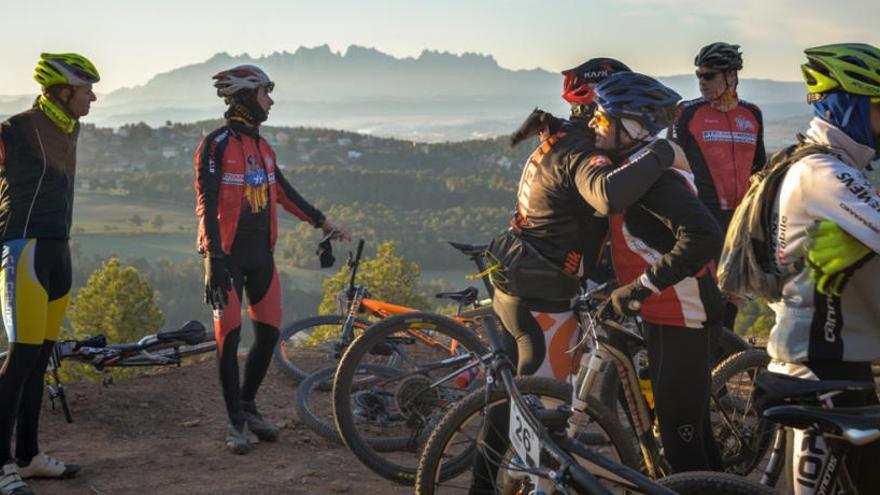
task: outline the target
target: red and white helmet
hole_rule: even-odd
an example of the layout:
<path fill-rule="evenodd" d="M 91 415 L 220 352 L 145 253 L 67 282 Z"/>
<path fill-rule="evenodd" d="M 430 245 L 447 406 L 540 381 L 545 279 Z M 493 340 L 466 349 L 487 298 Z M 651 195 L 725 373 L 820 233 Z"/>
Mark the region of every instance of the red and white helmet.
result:
<path fill-rule="evenodd" d="M 263 70 L 253 65 L 241 65 L 219 72 L 213 76 L 214 81 L 214 87 L 217 88 L 217 95 L 223 97 L 230 96 L 243 89 L 257 89 L 261 87 L 267 87 L 270 93 L 274 88 L 274 83 Z"/>

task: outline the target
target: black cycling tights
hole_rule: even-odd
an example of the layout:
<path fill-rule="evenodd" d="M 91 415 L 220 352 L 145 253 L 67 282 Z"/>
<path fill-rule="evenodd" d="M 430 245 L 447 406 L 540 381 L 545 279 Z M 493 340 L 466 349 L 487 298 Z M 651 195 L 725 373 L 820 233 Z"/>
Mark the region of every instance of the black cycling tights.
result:
<path fill-rule="evenodd" d="M 229 301 L 222 315 L 215 314 L 214 327 L 218 346 L 220 378 L 227 410 L 231 423 L 240 429 L 244 422 L 241 406 L 242 401 L 252 402 L 270 364 L 274 348 L 278 338 L 281 315 L 280 282 L 266 232 L 253 235 L 238 235 L 227 260 L 233 283 L 229 295 Z M 241 304 L 244 294 L 248 300 L 248 313 L 253 323 L 255 339 L 246 360 L 243 383 L 240 387 L 239 370 L 237 358 L 241 324 Z"/>
<path fill-rule="evenodd" d="M 9 462 L 12 458 L 11 446 L 14 425 L 16 434 L 15 459 L 26 462 L 39 453 L 38 442 L 38 431 L 39 417 L 44 389 L 44 375 L 55 341 L 45 341 L 41 345 L 10 343 L 9 352 L 5 364 L 0 372 L 0 398 L 3 402 L 0 406 L 0 466 Z"/>
<path fill-rule="evenodd" d="M 235 329 L 226 336 L 219 362 L 220 381 L 223 387 L 223 393 L 230 422 L 240 429 L 245 422 L 242 412 L 241 401 L 253 402 L 271 361 L 273 352 L 279 333 L 277 328 L 263 323 L 254 322 L 255 341 L 248 354 L 245 366 L 243 384 L 240 385 L 238 360 L 237 356 L 240 337 L 240 328 Z"/>
<path fill-rule="evenodd" d="M 713 436 L 709 412 L 711 375 L 709 330 L 703 329 L 656 325 L 645 322 L 643 326 L 648 350 L 649 371 L 655 402 L 655 408 L 666 458 L 674 472 L 701 470 L 720 470 L 722 466 L 721 456 Z"/>

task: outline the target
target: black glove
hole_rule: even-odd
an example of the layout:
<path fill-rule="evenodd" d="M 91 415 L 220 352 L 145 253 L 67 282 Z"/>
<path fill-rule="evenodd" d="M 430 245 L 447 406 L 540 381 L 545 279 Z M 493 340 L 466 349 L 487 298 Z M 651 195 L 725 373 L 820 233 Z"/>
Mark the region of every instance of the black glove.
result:
<path fill-rule="evenodd" d="M 615 312 L 622 316 L 637 316 L 641 307 L 641 302 L 653 293 L 650 289 L 644 286 L 638 278 L 626 285 L 617 288 L 611 294 L 611 301 Z"/>
<path fill-rule="evenodd" d="M 319 244 L 316 253 L 319 257 L 320 268 L 327 268 L 332 267 L 335 261 L 335 258 L 332 251 L 331 237 L 335 231 L 327 235 Z"/>
<path fill-rule="evenodd" d="M 232 287 L 232 283 L 231 276 L 228 270 L 225 259 L 221 256 L 214 256 L 210 255 L 205 257 L 205 302 L 211 305 L 214 310 L 221 310 L 228 302 L 228 294 Z"/>

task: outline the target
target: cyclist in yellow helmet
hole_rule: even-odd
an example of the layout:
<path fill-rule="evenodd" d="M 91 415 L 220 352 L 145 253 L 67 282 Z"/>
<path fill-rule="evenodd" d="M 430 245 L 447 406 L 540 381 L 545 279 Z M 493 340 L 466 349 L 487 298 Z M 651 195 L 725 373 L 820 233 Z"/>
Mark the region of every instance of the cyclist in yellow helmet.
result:
<path fill-rule="evenodd" d="M 880 360 L 880 307 L 876 295 L 880 286 L 880 192 L 864 172 L 880 149 L 880 49 L 866 44 L 846 43 L 806 49 L 807 62 L 801 66 L 815 115 L 801 141 L 824 148 L 795 161 L 785 174 L 774 202 L 774 261 L 781 277 L 783 299 L 770 303 L 777 317 L 768 344 L 772 370 L 803 378 L 824 380 L 831 379 L 873 380 L 870 363 Z M 793 466 L 809 465 L 810 469 L 797 469 L 791 485 L 795 494 L 810 494 L 829 468 L 824 441 L 798 429 L 793 442 Z M 880 445 L 870 444 L 847 456 L 847 465 L 861 493 L 874 493 L 880 485 L 880 470 L 875 469 Z M 833 397 L 833 406 L 852 406 L 878 403 L 876 393 L 845 392 Z"/>
<path fill-rule="evenodd" d="M 33 76 L 43 89 L 32 108 L 11 117 L 0 125 L 0 246 L 2 250 L 2 267 L 0 280 L 3 321 L 9 342 L 9 353 L 0 373 L 0 495 L 24 495 L 34 493 L 23 480 L 32 477 L 73 477 L 81 468 L 49 457 L 39 449 L 37 436 L 44 375 L 53 346 L 58 339 L 71 288 L 71 267 L 68 241 L 71 226 L 79 119 L 89 113 L 91 103 L 97 100 L 91 86 L 101 79 L 94 65 L 82 55 L 43 53 Z M 16 436 L 14 457 L 11 448 L 13 432 Z"/>

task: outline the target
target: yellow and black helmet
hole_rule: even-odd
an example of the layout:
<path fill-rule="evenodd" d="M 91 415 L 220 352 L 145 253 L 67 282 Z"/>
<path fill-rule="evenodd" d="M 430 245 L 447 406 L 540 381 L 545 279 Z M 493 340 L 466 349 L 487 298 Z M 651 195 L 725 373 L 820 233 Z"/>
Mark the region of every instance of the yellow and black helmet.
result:
<path fill-rule="evenodd" d="M 880 102 L 880 49 L 868 44 L 856 43 L 846 43 L 820 46 L 806 49 L 805 53 L 809 62 L 801 66 L 802 74 L 807 87 L 811 93 L 819 94 L 839 88 L 849 93 L 871 97 L 872 101 Z"/>
<path fill-rule="evenodd" d="M 100 76 L 94 65 L 84 56 L 72 53 L 58 54 L 42 53 L 39 61 L 35 70 L 34 78 L 42 87 L 49 87 L 60 84 L 66 84 L 74 86 L 82 86 L 96 83 L 100 80 Z"/>

